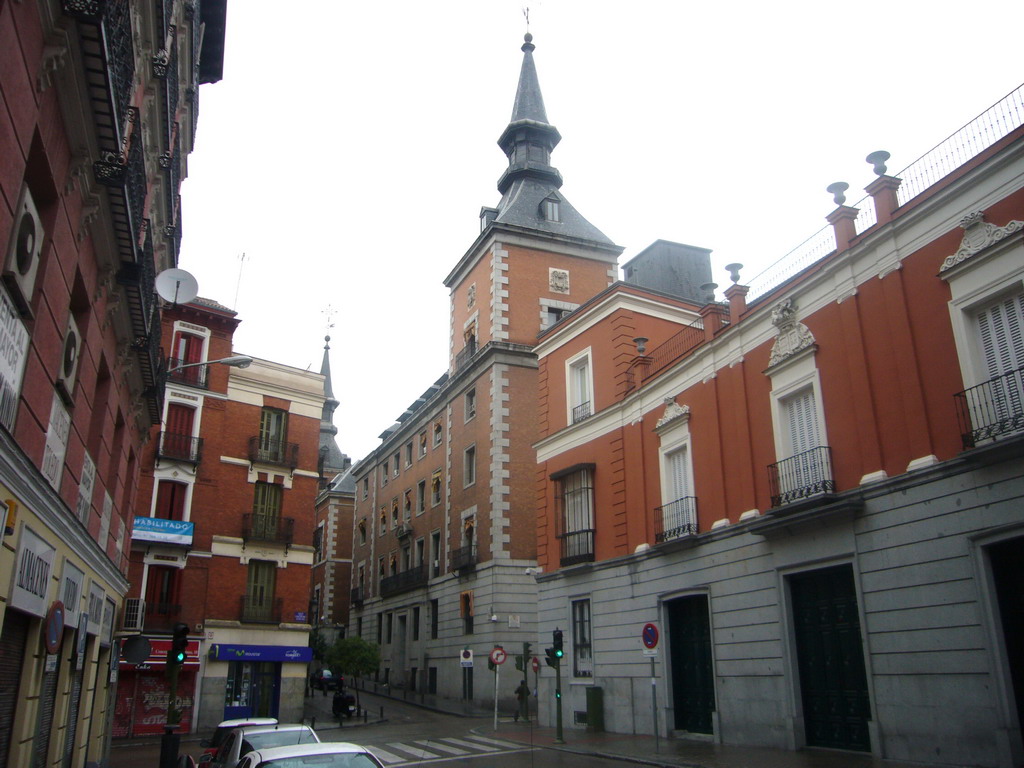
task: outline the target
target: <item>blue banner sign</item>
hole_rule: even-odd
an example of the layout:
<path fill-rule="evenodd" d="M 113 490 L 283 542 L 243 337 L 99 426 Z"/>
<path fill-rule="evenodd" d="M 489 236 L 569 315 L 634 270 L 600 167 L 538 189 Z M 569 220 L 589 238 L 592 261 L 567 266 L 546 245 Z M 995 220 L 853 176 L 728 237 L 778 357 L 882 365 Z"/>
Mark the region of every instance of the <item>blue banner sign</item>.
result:
<path fill-rule="evenodd" d="M 193 543 L 194 523 L 159 518 L 135 516 L 134 521 L 134 528 L 132 534 L 132 540 L 178 544 L 188 546 Z"/>
<path fill-rule="evenodd" d="M 209 653 L 210 659 L 220 661 L 256 661 L 279 662 L 298 662 L 305 663 L 313 660 L 312 648 L 306 647 L 280 646 L 248 645 L 213 644 Z"/>

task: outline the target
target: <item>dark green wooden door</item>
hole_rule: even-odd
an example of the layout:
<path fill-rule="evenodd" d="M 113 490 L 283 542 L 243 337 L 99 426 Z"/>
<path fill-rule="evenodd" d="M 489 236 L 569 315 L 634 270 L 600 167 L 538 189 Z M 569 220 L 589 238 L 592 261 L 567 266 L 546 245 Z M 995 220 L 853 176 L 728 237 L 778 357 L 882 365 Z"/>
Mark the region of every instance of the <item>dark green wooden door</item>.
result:
<path fill-rule="evenodd" d="M 715 709 L 715 699 L 708 604 L 706 596 L 692 596 L 669 601 L 667 607 L 673 702 L 676 729 L 696 733 L 713 733 L 712 714 Z"/>
<path fill-rule="evenodd" d="M 856 596 L 852 566 L 839 566 L 791 577 L 790 581 L 800 681 L 807 745 L 869 752 L 870 744 L 867 724 L 871 714 L 863 656 Z"/>

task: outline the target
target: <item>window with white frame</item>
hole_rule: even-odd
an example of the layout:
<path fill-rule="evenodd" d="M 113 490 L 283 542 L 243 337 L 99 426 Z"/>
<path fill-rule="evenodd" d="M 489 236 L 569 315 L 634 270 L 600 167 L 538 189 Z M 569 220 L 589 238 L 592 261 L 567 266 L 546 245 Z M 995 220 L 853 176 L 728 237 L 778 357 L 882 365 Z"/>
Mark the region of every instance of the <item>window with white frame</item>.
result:
<path fill-rule="evenodd" d="M 464 453 L 463 472 L 463 476 L 464 486 L 468 486 L 473 485 L 476 481 L 476 446 L 473 445 L 465 449 Z"/>
<path fill-rule="evenodd" d="M 567 380 L 566 385 L 568 408 L 568 421 L 571 425 L 590 417 L 594 411 L 592 400 L 593 387 L 590 360 L 590 348 L 570 359 L 566 363 Z"/>
<path fill-rule="evenodd" d="M 431 505 L 436 506 L 440 504 L 442 499 L 442 488 L 441 471 L 439 469 L 433 473 L 431 480 Z"/>
<path fill-rule="evenodd" d="M 426 492 L 427 480 L 422 480 L 417 483 L 416 512 L 418 515 L 426 510 Z"/>
<path fill-rule="evenodd" d="M 589 599 L 572 600 L 572 637 L 573 677 L 593 677 L 593 663 L 591 633 L 591 603 Z"/>
<path fill-rule="evenodd" d="M 557 497 L 556 501 L 560 508 L 558 518 L 562 565 L 594 561 L 594 542 L 593 477 L 593 465 L 588 465 L 583 467 L 576 467 L 555 476 Z"/>
<path fill-rule="evenodd" d="M 443 431 L 441 423 L 435 423 L 433 426 L 433 443 L 434 447 L 440 446 L 442 441 L 442 437 Z"/>
<path fill-rule="evenodd" d="M 660 519 L 656 521 L 656 542 L 669 541 L 697 531 L 696 499 L 691 482 L 691 465 L 688 444 L 684 443 L 663 453 L 662 476 L 664 492 L 662 505 L 660 509 Z"/>
<path fill-rule="evenodd" d="M 464 404 L 464 420 L 468 422 L 476 416 L 476 391 L 475 388 L 466 392 Z"/>

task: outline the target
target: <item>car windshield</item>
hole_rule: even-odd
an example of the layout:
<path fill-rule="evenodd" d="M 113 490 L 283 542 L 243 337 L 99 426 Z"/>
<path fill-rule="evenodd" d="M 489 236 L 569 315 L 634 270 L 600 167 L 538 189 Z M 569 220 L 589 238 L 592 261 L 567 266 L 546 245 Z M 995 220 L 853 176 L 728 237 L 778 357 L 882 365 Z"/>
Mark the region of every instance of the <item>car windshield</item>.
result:
<path fill-rule="evenodd" d="M 244 755 L 251 751 L 272 747 L 311 743 L 315 743 L 319 740 L 312 731 L 308 729 L 301 730 L 271 731 L 246 735 L 239 754 Z"/>
<path fill-rule="evenodd" d="M 260 763 L 258 768 L 379 768 L 379 764 L 366 753 L 339 753 L 335 754 L 315 755 L 276 759 Z"/>

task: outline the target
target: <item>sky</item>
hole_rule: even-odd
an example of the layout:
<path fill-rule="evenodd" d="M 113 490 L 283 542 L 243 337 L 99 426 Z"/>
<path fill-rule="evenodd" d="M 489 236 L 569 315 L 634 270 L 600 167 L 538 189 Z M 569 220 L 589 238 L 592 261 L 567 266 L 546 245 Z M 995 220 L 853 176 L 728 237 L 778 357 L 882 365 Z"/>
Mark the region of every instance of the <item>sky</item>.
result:
<path fill-rule="evenodd" d="M 449 297 L 442 281 L 479 233 L 479 210 L 500 200 L 495 184 L 508 162 L 496 143 L 511 115 L 526 28 L 523 0 L 397 0 L 356 3 L 334 0 L 229 0 L 224 79 L 201 87 L 198 130 L 183 189 L 183 239 L 179 265 L 197 277 L 200 295 L 234 308 L 241 322 L 234 338 L 234 352 L 319 371 L 326 332 L 332 336 L 330 357 L 340 449 L 358 461 L 380 444 L 379 435 L 448 367 Z M 711 248 L 713 276 L 727 286 L 726 263 L 744 263 L 740 283 L 750 279 L 823 227 L 834 204 L 825 189 L 832 181 L 848 181 L 851 205 L 875 176 L 863 158 L 875 149 L 890 151 L 889 174 L 894 174 L 1024 82 L 1020 42 L 1024 5 L 1019 0 L 806 2 L 535 0 L 529 4 L 529 29 L 548 118 L 564 137 L 551 158 L 565 180 L 561 191 L 581 214 L 624 249 L 620 265 L 658 238 Z"/>

